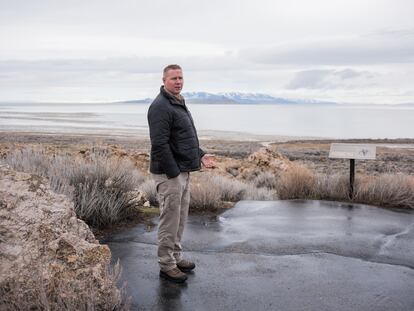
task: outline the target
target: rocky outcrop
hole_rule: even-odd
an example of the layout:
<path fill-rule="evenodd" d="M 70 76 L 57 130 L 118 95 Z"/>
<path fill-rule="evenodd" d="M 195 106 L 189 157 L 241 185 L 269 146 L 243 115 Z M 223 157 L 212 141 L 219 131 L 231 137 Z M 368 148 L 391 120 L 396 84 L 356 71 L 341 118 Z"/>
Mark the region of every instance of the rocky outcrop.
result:
<path fill-rule="evenodd" d="M 291 161 L 287 158 L 279 153 L 274 148 L 269 146 L 270 147 L 265 147 L 260 149 L 256 152 L 250 155 L 247 160 L 248 163 L 256 166 L 263 170 L 270 171 L 275 174 L 288 169 L 291 165 Z"/>
<path fill-rule="evenodd" d="M 264 147 L 248 156 L 247 159 L 234 159 L 222 157 L 217 157 L 217 168 L 214 172 L 224 176 L 229 174 L 238 179 L 247 180 L 253 179 L 261 173 L 266 172 L 277 175 L 284 171 L 288 170 L 292 164 L 290 160 L 279 153 L 273 147 L 269 146 L 270 147 Z"/>
<path fill-rule="evenodd" d="M 77 218 L 72 204 L 65 196 L 52 193 L 46 179 L 35 175 L 13 171 L 6 166 L 0 165 L 0 310 L 37 309 L 70 309 L 83 310 L 88 304 L 98 310 L 112 310 L 120 302 L 120 292 L 116 287 L 113 273 L 109 272 L 111 256 L 109 248 L 105 245 L 100 245 L 86 224 Z"/>

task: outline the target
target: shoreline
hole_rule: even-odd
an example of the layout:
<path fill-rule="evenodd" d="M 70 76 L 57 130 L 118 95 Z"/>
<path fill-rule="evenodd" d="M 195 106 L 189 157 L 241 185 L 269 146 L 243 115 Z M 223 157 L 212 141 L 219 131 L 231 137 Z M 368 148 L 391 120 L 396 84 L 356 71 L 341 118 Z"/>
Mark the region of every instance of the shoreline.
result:
<path fill-rule="evenodd" d="M 262 142 L 264 146 L 274 143 L 293 142 L 301 142 L 312 141 L 316 143 L 337 142 L 362 143 L 374 143 L 381 147 L 394 148 L 406 148 L 409 144 L 408 148 L 414 148 L 414 138 L 405 137 L 397 138 L 342 138 L 328 137 L 306 136 L 258 134 L 246 132 L 211 130 L 198 130 L 199 141 L 209 141 L 213 140 L 226 141 Z M 79 137 L 88 138 L 86 137 L 101 138 L 140 139 L 149 139 L 149 134 L 148 130 L 135 130 L 137 131 L 103 128 L 97 128 L 94 130 L 83 128 L 75 128 L 73 132 L 65 131 L 34 131 L 0 130 L 0 137 L 6 135 L 17 136 L 45 136 L 52 137 L 56 136 L 69 138 L 72 137 Z"/>
<path fill-rule="evenodd" d="M 136 130 L 132 130 L 116 128 L 87 128 L 77 127 L 70 131 L 65 130 L 59 131 L 38 131 L 4 130 L 0 129 L 0 135 L 5 134 L 18 136 L 19 135 L 24 135 L 53 136 L 57 135 L 67 137 L 89 137 L 91 136 L 99 138 L 116 137 L 128 139 L 128 138 L 137 139 L 142 139 L 149 138 L 149 133 L 147 129 Z M 280 135 L 260 134 L 245 132 L 211 130 L 198 130 L 197 132 L 200 140 L 217 140 L 240 141 L 287 142 L 293 140 L 313 140 L 332 139 L 327 137 L 299 136 Z"/>

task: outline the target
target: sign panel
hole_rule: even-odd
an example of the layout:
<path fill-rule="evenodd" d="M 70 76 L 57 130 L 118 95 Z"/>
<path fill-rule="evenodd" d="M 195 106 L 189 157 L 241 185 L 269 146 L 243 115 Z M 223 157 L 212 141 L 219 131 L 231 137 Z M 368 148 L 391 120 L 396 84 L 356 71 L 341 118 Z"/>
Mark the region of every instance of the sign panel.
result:
<path fill-rule="evenodd" d="M 373 160 L 376 159 L 376 146 L 367 144 L 356 144 L 336 143 L 332 143 L 330 148 L 329 157 L 330 158 L 353 159 L 369 160 L 369 159 Z"/>

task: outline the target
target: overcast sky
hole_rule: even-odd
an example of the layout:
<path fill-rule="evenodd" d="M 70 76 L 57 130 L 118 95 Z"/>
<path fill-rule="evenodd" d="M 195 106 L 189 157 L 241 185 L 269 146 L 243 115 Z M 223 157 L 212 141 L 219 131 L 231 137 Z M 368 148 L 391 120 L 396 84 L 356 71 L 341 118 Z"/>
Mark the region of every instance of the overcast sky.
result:
<path fill-rule="evenodd" d="M 238 1 L 198 0 L 171 1 L 159 0 L 36 0 L 0 0 L 0 100 L 71 101 L 109 101 L 155 97 L 161 84 L 161 70 L 166 65 L 174 62 L 183 66 L 185 80 L 184 91 L 229 92 L 260 92 L 282 97 L 333 100 L 340 102 L 363 103 L 414 103 L 414 0 L 272 0 Z"/>

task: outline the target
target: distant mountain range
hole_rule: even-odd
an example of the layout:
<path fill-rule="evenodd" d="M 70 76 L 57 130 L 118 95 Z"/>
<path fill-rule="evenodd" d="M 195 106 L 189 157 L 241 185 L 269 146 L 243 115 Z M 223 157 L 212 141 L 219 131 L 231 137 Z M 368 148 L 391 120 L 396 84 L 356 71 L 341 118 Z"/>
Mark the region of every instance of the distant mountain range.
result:
<path fill-rule="evenodd" d="M 244 93 L 238 92 L 218 93 L 216 94 L 204 92 L 184 92 L 182 94 L 188 103 L 199 104 L 337 104 L 334 102 L 322 101 L 318 100 L 298 99 L 290 99 L 278 97 L 274 97 L 267 94 L 259 93 Z M 154 99 L 148 98 L 147 99 L 122 101 L 121 103 L 150 103 Z"/>

